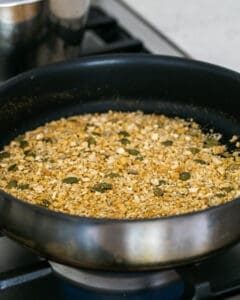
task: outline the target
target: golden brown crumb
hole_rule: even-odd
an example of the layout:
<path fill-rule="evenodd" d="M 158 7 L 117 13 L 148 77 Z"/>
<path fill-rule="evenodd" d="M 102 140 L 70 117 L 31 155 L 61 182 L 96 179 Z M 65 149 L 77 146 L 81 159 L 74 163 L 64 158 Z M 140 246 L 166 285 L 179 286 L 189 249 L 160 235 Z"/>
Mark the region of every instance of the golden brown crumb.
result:
<path fill-rule="evenodd" d="M 0 188 L 23 200 L 46 207 L 53 210 L 83 216 L 103 218 L 149 218 L 174 215 L 200 210 L 213 206 L 225 203 L 240 195 L 240 159 L 238 153 L 232 154 L 227 151 L 226 146 L 220 144 L 221 134 L 204 134 L 197 123 L 178 118 L 169 118 L 163 115 L 146 115 L 141 112 L 124 113 L 111 111 L 103 114 L 87 114 L 54 121 L 18 137 L 8 145 L 0 153 Z"/>

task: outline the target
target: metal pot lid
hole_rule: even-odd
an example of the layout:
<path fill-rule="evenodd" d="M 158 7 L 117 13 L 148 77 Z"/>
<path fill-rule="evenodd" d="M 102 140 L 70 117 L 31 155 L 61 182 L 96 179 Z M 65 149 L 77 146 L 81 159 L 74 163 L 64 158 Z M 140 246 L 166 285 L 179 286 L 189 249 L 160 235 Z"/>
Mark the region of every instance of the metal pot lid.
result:
<path fill-rule="evenodd" d="M 10 7 L 20 5 L 30 4 L 33 3 L 42 1 L 44 0 L 0 0 L 0 8 L 3 7 Z"/>

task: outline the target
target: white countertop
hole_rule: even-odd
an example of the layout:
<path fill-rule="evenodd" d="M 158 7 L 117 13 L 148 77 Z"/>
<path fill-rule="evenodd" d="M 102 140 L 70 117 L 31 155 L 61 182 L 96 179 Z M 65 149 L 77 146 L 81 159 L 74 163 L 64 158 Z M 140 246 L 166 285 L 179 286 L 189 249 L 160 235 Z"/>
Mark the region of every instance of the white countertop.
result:
<path fill-rule="evenodd" d="M 184 51 L 189 54 L 193 58 L 214 63 L 233 69 L 240 71 L 240 0 L 123 0 L 139 14 L 160 31 L 168 38 Z"/>

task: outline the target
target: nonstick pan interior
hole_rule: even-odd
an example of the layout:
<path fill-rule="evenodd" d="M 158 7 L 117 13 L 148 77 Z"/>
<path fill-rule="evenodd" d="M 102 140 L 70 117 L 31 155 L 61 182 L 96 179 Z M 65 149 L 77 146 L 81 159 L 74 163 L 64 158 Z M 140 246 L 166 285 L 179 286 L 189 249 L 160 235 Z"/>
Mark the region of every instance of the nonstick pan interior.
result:
<path fill-rule="evenodd" d="M 51 121 L 75 115 L 79 115 L 89 113 L 103 113 L 110 110 L 115 111 L 125 111 L 130 112 L 139 110 L 147 114 L 155 113 L 156 114 L 163 114 L 170 117 L 178 117 L 186 119 L 192 119 L 201 125 L 202 130 L 205 132 L 209 132 L 212 130 L 217 133 L 221 133 L 223 135 L 221 142 L 228 146 L 229 150 L 233 150 L 233 144 L 229 143 L 229 139 L 234 135 L 240 135 L 240 125 L 237 119 L 223 112 L 209 108 L 205 108 L 198 106 L 174 102 L 169 102 L 164 99 L 143 101 L 131 99 L 132 100 L 117 98 L 117 100 L 113 98 L 106 101 L 94 101 L 78 104 L 73 104 L 69 103 L 65 106 L 59 108 L 55 111 L 45 111 L 40 113 L 32 118 L 26 120 L 22 123 L 19 123 L 18 126 L 7 135 L 3 135 L 1 141 L 1 146 L 3 146 L 16 136 Z"/>

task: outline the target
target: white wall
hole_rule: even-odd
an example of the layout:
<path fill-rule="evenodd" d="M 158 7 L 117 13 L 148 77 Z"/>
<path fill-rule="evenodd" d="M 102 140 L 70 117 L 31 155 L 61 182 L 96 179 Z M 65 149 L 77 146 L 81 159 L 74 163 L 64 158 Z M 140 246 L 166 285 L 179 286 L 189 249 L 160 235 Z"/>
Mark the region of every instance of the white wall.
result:
<path fill-rule="evenodd" d="M 122 0 L 137 10 L 137 11 L 172 40 L 181 48 L 193 57 L 197 59 L 203 60 L 222 65 L 240 71 L 240 0 Z"/>

